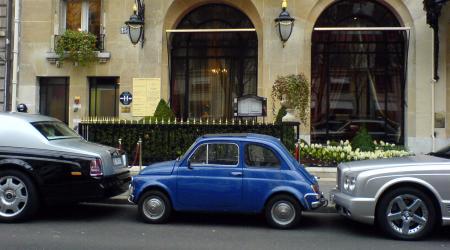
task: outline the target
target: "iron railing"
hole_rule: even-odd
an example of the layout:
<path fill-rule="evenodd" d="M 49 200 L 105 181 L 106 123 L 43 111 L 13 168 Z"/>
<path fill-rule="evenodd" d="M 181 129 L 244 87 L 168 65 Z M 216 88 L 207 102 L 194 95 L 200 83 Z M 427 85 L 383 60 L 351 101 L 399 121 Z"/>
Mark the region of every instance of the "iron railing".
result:
<path fill-rule="evenodd" d="M 82 120 L 78 127 L 78 131 L 80 135 L 89 141 L 111 146 L 118 147 L 119 139 L 121 143 L 121 148 L 127 152 L 131 162 L 136 160 L 132 158 L 136 153 L 136 142 L 142 137 L 142 156 L 144 165 L 149 163 L 174 159 L 183 154 L 196 139 L 201 136 L 206 134 L 229 133 L 256 133 L 270 135 L 281 139 L 285 146 L 293 152 L 297 138 L 295 132 L 295 128 L 299 128 L 299 124 L 285 124 L 265 123 L 253 121 L 229 120 L 189 120 L 185 121 L 155 120 L 151 121 L 147 120 L 123 120 L 116 118 L 87 118 Z"/>

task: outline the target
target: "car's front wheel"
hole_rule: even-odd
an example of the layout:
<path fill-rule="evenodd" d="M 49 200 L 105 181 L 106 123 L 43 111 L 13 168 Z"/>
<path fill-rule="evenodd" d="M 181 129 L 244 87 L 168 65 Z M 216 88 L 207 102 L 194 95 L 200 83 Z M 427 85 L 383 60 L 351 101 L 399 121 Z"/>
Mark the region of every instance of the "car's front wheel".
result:
<path fill-rule="evenodd" d="M 407 240 L 417 240 L 422 238 L 432 231 L 436 223 L 436 209 L 431 199 L 425 193 L 420 190 L 415 188 L 404 187 L 391 191 L 382 197 L 376 211 L 377 221 L 382 230 L 390 236 L 396 239 Z"/>
<path fill-rule="evenodd" d="M 270 226 L 281 229 L 288 229 L 293 227 L 297 225 L 300 220 L 302 211 L 301 206 L 298 201 L 294 198 L 288 195 L 276 195 L 269 200 L 265 208 L 265 215 L 266 219 Z"/>
<path fill-rule="evenodd" d="M 172 209 L 172 207 L 169 198 L 163 193 L 159 191 L 149 191 L 144 193 L 140 199 L 138 205 L 138 209 L 139 215 L 141 219 L 148 223 L 156 224 L 165 223 L 169 219 Z"/>
<path fill-rule="evenodd" d="M 5 222 L 13 222 L 23 220 L 31 216 L 37 211 L 38 203 L 39 203 L 38 198 L 37 191 L 31 179 L 25 174 L 19 171 L 13 170 L 0 170 L 0 221 Z"/>

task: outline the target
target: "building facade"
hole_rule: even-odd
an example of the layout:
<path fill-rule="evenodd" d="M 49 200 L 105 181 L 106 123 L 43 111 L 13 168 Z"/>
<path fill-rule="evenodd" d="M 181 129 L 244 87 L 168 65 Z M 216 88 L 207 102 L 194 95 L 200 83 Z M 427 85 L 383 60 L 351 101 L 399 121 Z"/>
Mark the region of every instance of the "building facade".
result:
<path fill-rule="evenodd" d="M 272 86 L 277 77 L 292 74 L 304 73 L 311 82 L 311 112 L 308 124 L 302 124 L 301 133 L 306 141 L 319 142 L 347 138 L 364 125 L 375 138 L 406 145 L 415 152 L 427 152 L 450 143 L 450 5 L 442 1 L 439 11 L 437 44 L 433 39 L 434 33 L 427 18 L 426 4 L 421 0 L 288 0 L 287 10 L 295 20 L 292 33 L 286 44 L 282 43 L 274 20 L 281 13 L 281 0 L 224 0 L 216 1 L 196 0 L 142 1 L 145 5 L 145 42 L 135 46 L 131 45 L 124 22 L 129 19 L 133 9 L 134 0 L 21 0 L 19 73 L 16 103 L 25 103 L 31 113 L 39 113 L 55 116 L 73 126 L 84 116 L 113 116 L 125 119 L 139 119 L 153 112 L 155 104 L 161 98 L 168 102 L 178 118 L 229 119 L 233 117 L 233 102 L 236 97 L 255 95 L 267 98 L 267 120 L 272 121 L 280 105 L 270 99 Z M 66 29 L 88 31 L 97 36 L 98 61 L 85 67 L 65 61 L 61 63 L 54 51 L 56 42 Z M 124 105 L 118 100 L 122 92 L 130 92 L 134 96 L 131 105 Z M 434 71 L 436 43 L 438 47 L 437 72 Z M 204 32 L 204 29 L 214 29 L 222 32 Z"/>
<path fill-rule="evenodd" d="M 8 109 L 10 87 L 11 55 L 11 45 L 12 15 L 12 1 L 5 0 L 1 0 L 0 3 L 0 111 L 4 111 Z"/>

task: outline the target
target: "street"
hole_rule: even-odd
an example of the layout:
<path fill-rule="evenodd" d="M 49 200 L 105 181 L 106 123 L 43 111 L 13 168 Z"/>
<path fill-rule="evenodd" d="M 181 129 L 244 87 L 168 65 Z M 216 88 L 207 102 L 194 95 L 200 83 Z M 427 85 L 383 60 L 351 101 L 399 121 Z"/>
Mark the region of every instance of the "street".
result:
<path fill-rule="evenodd" d="M 186 213 L 174 215 L 168 224 L 160 225 L 153 225 L 142 223 L 136 219 L 137 210 L 134 205 L 114 204 L 82 204 L 66 207 L 50 207 L 42 209 L 35 219 L 27 222 L 15 224 L 0 224 L 0 235 L 1 249 L 259 249 L 398 249 L 450 249 L 450 228 L 438 228 L 432 236 L 424 241 L 414 242 L 405 242 L 388 239 L 374 227 L 353 222 L 345 219 L 334 213 L 304 213 L 300 226 L 292 230 L 277 230 L 268 228 L 262 216 L 246 215 L 210 214 L 194 214 Z"/>

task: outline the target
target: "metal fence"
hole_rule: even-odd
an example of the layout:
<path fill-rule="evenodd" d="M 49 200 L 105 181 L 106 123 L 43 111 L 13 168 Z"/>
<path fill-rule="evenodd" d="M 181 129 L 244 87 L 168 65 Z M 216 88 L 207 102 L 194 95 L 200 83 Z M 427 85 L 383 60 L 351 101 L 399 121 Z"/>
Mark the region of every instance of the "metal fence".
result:
<path fill-rule="evenodd" d="M 295 129 L 299 129 L 298 124 L 285 124 L 263 123 L 254 121 L 228 120 L 216 120 L 162 121 L 155 120 L 151 121 L 145 120 L 140 121 L 122 120 L 115 118 L 88 118 L 82 120 L 78 127 L 79 134 L 89 141 L 111 146 L 118 147 L 120 138 L 122 148 L 126 151 L 130 159 L 130 164 L 136 161 L 136 145 L 139 139 L 142 138 L 142 156 L 144 165 L 150 163 L 161 161 L 174 159 L 184 153 L 187 149 L 198 137 L 206 134 L 227 133 L 256 133 L 270 135 L 281 139 L 288 148 L 293 151 L 297 139 Z"/>

